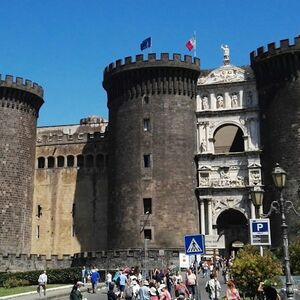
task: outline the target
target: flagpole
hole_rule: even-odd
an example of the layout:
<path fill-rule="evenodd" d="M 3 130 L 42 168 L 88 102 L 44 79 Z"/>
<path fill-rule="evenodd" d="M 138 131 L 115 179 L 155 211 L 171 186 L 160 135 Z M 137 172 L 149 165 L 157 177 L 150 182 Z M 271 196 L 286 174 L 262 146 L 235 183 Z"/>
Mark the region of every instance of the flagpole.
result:
<path fill-rule="evenodd" d="M 194 31 L 194 38 L 195 42 L 194 53 L 194 57 L 196 57 L 196 50 L 197 46 L 196 35 L 196 31 Z"/>

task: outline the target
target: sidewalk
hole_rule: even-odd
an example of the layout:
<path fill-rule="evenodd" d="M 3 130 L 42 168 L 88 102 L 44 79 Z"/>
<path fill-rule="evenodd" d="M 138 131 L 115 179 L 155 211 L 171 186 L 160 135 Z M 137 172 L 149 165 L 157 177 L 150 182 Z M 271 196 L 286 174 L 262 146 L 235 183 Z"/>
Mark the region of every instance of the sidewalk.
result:
<path fill-rule="evenodd" d="M 21 300 L 35 300 L 40 299 L 38 300 L 45 299 L 60 299 L 58 298 L 67 295 L 69 295 L 73 285 L 66 285 L 61 287 L 51 288 L 47 289 L 47 292 L 46 296 L 39 296 L 39 295 L 36 290 L 31 292 L 23 293 L 0 297 L 1 300 L 7 299 L 14 300 L 12 299 Z"/>

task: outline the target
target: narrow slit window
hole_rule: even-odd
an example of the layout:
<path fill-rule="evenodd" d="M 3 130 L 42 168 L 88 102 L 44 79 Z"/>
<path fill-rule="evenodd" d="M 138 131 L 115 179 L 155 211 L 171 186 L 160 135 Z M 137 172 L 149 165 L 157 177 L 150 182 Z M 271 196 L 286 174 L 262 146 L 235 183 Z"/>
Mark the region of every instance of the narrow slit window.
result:
<path fill-rule="evenodd" d="M 144 229 L 144 239 L 152 240 L 152 230 L 150 229 Z"/>
<path fill-rule="evenodd" d="M 144 164 L 144 168 L 150 168 L 151 166 L 151 156 L 150 154 L 146 154 L 143 156 Z"/>
<path fill-rule="evenodd" d="M 150 198 L 143 198 L 144 213 L 145 215 L 152 214 L 152 199 Z"/>
<path fill-rule="evenodd" d="M 150 131 L 151 130 L 150 123 L 150 119 L 148 118 L 144 118 L 143 121 L 143 130 L 146 131 Z"/>

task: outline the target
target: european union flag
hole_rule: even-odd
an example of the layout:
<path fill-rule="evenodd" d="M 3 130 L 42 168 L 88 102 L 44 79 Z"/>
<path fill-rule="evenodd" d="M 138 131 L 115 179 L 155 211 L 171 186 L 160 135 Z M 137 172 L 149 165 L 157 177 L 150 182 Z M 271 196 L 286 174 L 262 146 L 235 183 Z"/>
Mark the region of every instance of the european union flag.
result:
<path fill-rule="evenodd" d="M 146 49 L 146 48 L 150 48 L 152 44 L 151 37 L 146 38 L 145 41 L 144 39 L 140 45 L 141 52 L 142 51 Z"/>

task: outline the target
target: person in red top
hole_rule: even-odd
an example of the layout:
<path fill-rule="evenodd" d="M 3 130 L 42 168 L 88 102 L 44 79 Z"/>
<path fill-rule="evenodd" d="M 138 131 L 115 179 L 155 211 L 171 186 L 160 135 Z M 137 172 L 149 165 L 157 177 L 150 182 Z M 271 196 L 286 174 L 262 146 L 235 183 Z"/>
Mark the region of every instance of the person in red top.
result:
<path fill-rule="evenodd" d="M 189 292 L 189 291 L 186 286 L 183 282 L 178 282 L 175 286 L 175 296 L 178 297 L 181 295 L 182 295 L 186 298 L 189 298 L 190 293 Z"/>
<path fill-rule="evenodd" d="M 171 300 L 171 296 L 165 284 L 161 284 L 160 286 L 161 292 L 160 296 L 160 300 Z"/>

